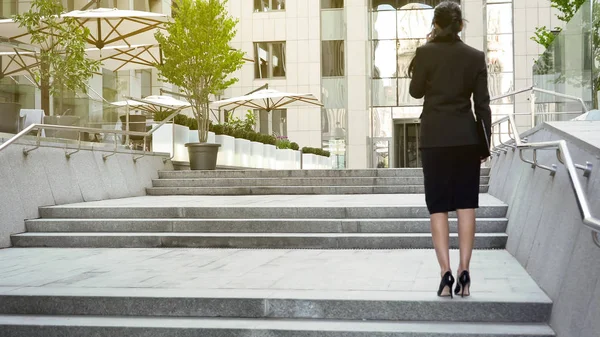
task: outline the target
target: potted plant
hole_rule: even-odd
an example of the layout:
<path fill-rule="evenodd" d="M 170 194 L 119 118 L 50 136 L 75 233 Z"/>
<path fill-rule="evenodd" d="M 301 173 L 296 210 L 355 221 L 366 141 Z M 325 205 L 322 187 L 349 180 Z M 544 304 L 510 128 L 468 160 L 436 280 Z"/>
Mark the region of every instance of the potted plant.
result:
<path fill-rule="evenodd" d="M 221 92 L 239 80 L 229 75 L 240 69 L 243 63 L 243 52 L 229 48 L 230 44 L 236 33 L 237 20 L 233 19 L 228 13 L 226 7 L 227 0 L 178 0 L 173 15 L 174 19 L 166 24 L 166 33 L 156 32 L 156 38 L 161 47 L 163 55 L 163 63 L 156 65 L 161 77 L 167 81 L 179 87 L 186 95 L 198 124 L 198 142 L 185 144 L 189 151 L 190 165 L 191 170 L 216 169 L 219 144 L 212 144 L 207 142 L 210 122 L 209 100 L 211 96 Z"/>

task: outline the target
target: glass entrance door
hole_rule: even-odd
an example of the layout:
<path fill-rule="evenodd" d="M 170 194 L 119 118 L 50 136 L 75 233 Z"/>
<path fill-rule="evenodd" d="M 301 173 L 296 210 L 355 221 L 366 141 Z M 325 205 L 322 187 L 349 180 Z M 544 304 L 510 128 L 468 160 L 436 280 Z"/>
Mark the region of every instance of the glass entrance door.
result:
<path fill-rule="evenodd" d="M 399 122 L 395 124 L 394 131 L 394 141 L 396 157 L 394 161 L 394 167 L 399 168 L 416 168 L 421 167 L 421 161 L 419 149 L 420 123 L 411 120 L 406 122 Z"/>

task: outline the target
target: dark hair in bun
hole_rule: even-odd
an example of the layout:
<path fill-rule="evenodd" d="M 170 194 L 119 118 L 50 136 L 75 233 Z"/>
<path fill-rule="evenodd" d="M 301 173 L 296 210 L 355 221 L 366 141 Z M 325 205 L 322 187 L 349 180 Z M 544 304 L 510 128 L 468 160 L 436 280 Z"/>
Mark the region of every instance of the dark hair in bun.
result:
<path fill-rule="evenodd" d="M 429 41 L 438 41 L 442 40 L 451 41 L 459 39 L 458 34 L 462 29 L 463 23 L 462 11 L 460 5 L 454 2 L 448 1 L 444 1 L 435 7 L 433 22 L 434 27 L 432 31 L 429 35 Z"/>

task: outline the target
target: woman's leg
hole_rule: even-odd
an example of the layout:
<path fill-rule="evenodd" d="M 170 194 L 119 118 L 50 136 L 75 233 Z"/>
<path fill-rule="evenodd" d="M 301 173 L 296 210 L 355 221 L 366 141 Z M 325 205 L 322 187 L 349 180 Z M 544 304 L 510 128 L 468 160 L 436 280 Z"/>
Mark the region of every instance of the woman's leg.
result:
<path fill-rule="evenodd" d="M 458 221 L 458 233 L 459 237 L 460 259 L 460 263 L 457 271 L 459 276 L 463 270 L 469 271 L 472 252 L 474 244 L 476 225 L 475 209 L 457 209 Z"/>
<path fill-rule="evenodd" d="M 435 250 L 440 267 L 442 277 L 447 271 L 451 271 L 449 253 L 449 232 L 448 213 L 435 213 L 430 215 L 432 237 Z"/>

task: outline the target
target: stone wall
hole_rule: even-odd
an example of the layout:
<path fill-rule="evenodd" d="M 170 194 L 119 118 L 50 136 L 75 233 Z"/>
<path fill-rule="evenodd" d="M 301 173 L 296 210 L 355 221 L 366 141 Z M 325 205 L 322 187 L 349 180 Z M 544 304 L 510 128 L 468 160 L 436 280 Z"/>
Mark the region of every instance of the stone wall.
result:
<path fill-rule="evenodd" d="M 163 163 L 163 159 L 168 154 L 146 156 L 134 163 L 133 159 L 134 153 L 119 153 L 103 161 L 102 154 L 108 154 L 110 150 L 102 150 L 85 147 L 68 160 L 65 155 L 65 144 L 61 147 L 49 145 L 30 152 L 28 156 L 23 156 L 23 149 L 31 146 L 24 144 L 14 144 L 0 152 L 0 248 L 10 247 L 10 234 L 25 232 L 24 220 L 39 218 L 38 207 L 44 206 L 146 195 L 145 188 L 151 186 L 153 178 L 158 178 L 158 170 L 172 170 L 171 162 Z M 70 146 L 69 151 L 76 150 Z"/>
<path fill-rule="evenodd" d="M 518 151 L 511 151 L 493 159 L 489 193 L 509 204 L 508 251 L 513 254 L 540 286 L 554 302 L 551 320 L 551 325 L 559 337 L 584 337 L 597 336 L 600 329 L 600 248 L 594 245 L 590 230 L 583 225 L 576 200 L 565 167 L 557 162 L 555 151 L 538 151 L 539 163 L 546 165 L 557 164 L 558 173 L 553 177 L 546 171 L 538 168 L 534 169 L 520 160 Z M 544 124 L 527 133 L 530 142 L 548 141 L 566 139 L 575 163 L 584 164 L 587 160 L 593 163 L 594 169 L 590 178 L 584 178 L 582 172 L 579 172 L 593 213 L 596 217 L 600 216 L 600 149 L 567 134 L 560 130 L 561 123 L 553 123 L 552 125 Z M 525 151 L 525 157 L 531 159 L 532 155 L 531 151 Z"/>

